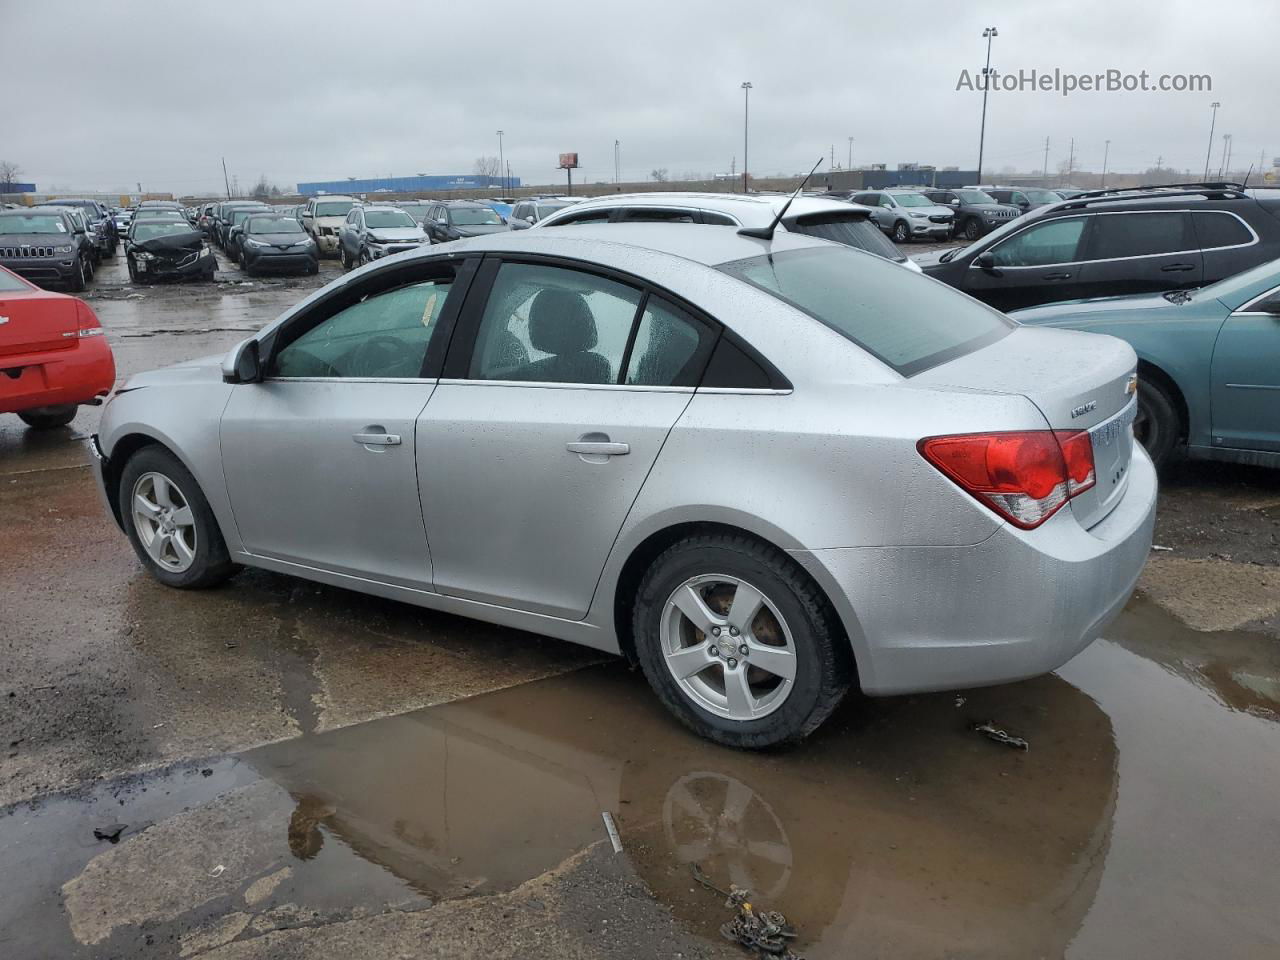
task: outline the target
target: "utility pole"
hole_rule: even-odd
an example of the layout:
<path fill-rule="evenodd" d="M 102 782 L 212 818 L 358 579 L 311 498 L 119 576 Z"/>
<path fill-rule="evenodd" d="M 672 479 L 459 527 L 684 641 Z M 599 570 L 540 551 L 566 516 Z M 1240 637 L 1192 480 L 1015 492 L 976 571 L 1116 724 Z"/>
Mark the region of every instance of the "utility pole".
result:
<path fill-rule="evenodd" d="M 1044 162 L 1042 172 L 1042 178 L 1046 187 L 1048 180 L 1047 169 L 1050 145 L 1050 139 L 1047 135 L 1045 139 Z"/>
<path fill-rule="evenodd" d="M 615 158 L 615 186 L 620 185 L 620 140 L 615 139 L 614 150 Z"/>
<path fill-rule="evenodd" d="M 224 174 L 224 182 L 227 198 L 230 199 L 231 195 L 230 184 L 227 175 L 227 170 L 225 160 L 225 156 L 222 159 L 222 166 Z"/>
<path fill-rule="evenodd" d="M 749 93 L 753 85 L 748 81 L 741 84 L 741 88 L 744 93 L 744 162 L 742 174 L 743 192 L 749 192 L 748 183 L 749 175 L 748 171 L 749 117 Z"/>
<path fill-rule="evenodd" d="M 506 168 L 503 144 L 504 131 L 500 129 L 496 132 L 499 140 L 500 157 L 499 174 L 501 178 Z M 504 189 L 504 193 L 509 193 L 505 179 L 503 185 Z"/>
<path fill-rule="evenodd" d="M 1219 175 L 1221 179 L 1229 176 L 1230 170 L 1230 162 L 1232 135 L 1228 133 L 1223 135 L 1224 147 L 1223 161 L 1222 168 Z"/>
<path fill-rule="evenodd" d="M 1066 176 L 1069 182 L 1071 177 L 1074 159 L 1074 138 L 1072 137 L 1070 141 L 1070 145 L 1068 162 L 1066 170 Z"/>
<path fill-rule="evenodd" d="M 986 64 L 983 71 L 983 96 L 980 132 L 980 140 L 977 175 L 977 182 L 981 185 L 985 136 L 985 121 L 987 109 L 987 100 L 990 82 L 990 60 L 992 39 L 998 35 L 997 27 L 992 26 L 984 29 L 983 36 L 987 41 Z"/>
<path fill-rule="evenodd" d="M 854 140 L 854 137 L 850 136 L 848 138 L 848 147 L 847 170 L 852 170 L 852 148 Z"/>
<path fill-rule="evenodd" d="M 829 170 L 835 168 L 834 153 L 834 144 L 830 144 L 830 157 Z"/>
<path fill-rule="evenodd" d="M 1105 188 L 1105 183 L 1109 153 L 1109 148 L 1110 140 L 1106 140 L 1104 148 L 1104 159 L 1102 167 L 1102 172 L 1100 188 Z"/>
<path fill-rule="evenodd" d="M 1211 124 L 1203 177 L 1204 180 L 1208 180 L 1210 158 L 1212 149 L 1215 123 L 1216 123 L 1216 112 L 1221 105 L 1219 101 L 1215 101 L 1210 104 L 1211 110 Z"/>

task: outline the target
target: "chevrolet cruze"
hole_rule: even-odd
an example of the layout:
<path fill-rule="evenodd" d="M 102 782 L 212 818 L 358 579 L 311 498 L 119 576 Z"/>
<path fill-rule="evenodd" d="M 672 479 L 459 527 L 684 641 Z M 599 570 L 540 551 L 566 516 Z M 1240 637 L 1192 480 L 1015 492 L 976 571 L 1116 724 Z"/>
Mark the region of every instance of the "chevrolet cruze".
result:
<path fill-rule="evenodd" d="M 1127 600 L 1149 551 L 1156 494 L 1155 470 L 1133 438 L 1135 352 L 1123 341 L 1081 333 L 1020 327 L 986 306 L 882 258 L 800 234 L 750 235 L 709 225 L 617 225 L 491 234 L 379 260 L 321 289 L 228 354 L 130 377 L 106 407 L 94 448 L 107 504 L 151 575 L 173 588 L 209 587 L 249 565 L 566 639 L 634 659 L 669 710 L 696 732 L 727 745 L 759 747 L 804 737 L 828 717 L 851 685 L 877 695 L 1013 681 L 1055 669 L 1093 640 Z"/>

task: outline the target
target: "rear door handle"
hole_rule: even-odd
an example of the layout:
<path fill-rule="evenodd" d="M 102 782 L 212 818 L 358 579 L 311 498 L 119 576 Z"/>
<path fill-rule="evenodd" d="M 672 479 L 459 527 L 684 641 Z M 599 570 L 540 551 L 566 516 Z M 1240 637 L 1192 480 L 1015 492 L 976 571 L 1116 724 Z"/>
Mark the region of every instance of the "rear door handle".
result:
<path fill-rule="evenodd" d="M 1068 272 L 1064 272 L 1062 273 L 1052 273 L 1043 275 L 1043 279 L 1050 280 L 1065 280 L 1071 278 L 1072 274 Z"/>
<path fill-rule="evenodd" d="M 400 445 L 402 440 L 400 435 L 380 433 L 357 433 L 353 435 L 353 440 L 357 443 L 362 445 L 379 446 L 387 446 Z"/>
<path fill-rule="evenodd" d="M 1164 272 L 1177 272 L 1190 271 L 1194 269 L 1194 265 L 1190 264 L 1171 264 L 1169 265 L 1165 265 L 1160 269 Z"/>
<path fill-rule="evenodd" d="M 569 452 L 580 455 L 611 456 L 627 455 L 630 451 L 629 445 L 623 442 L 601 441 L 579 441 L 568 442 L 565 447 Z"/>

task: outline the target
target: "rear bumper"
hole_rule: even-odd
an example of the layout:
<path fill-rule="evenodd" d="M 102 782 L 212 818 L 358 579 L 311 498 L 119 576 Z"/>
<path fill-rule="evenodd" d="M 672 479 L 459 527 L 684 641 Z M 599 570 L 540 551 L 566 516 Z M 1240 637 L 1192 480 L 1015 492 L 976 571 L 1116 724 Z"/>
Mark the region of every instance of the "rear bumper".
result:
<path fill-rule="evenodd" d="M 104 335 L 77 339 L 75 348 L 0 358 L 0 413 L 11 413 L 49 406 L 89 403 L 109 393 L 114 383 L 115 369 L 112 353 Z"/>
<path fill-rule="evenodd" d="M 847 626 L 865 693 L 898 694 L 989 685 L 1032 677 L 1057 669 L 1097 638 L 1128 601 L 1148 556 L 1154 527 L 1157 484 L 1154 467 L 1140 446 L 1135 445 L 1126 495 L 1103 521 L 1086 531 L 1066 507 L 1038 529 L 1025 532 L 1007 524 L 978 544 L 954 547 L 874 547 L 792 552 L 827 590 Z"/>

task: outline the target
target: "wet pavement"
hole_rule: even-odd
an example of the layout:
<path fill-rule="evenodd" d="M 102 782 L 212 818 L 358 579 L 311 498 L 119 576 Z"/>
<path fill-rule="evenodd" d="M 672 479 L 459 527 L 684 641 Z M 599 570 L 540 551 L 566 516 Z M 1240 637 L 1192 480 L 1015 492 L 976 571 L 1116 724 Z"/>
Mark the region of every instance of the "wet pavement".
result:
<path fill-rule="evenodd" d="M 81 440 L 97 420 L 89 409 L 69 429 L 40 435 L 0 419 L 0 822 L 0 958 L 325 956 L 745 957 L 717 933 L 730 911 L 690 875 L 694 862 L 718 885 L 751 887 L 757 906 L 785 911 L 805 957 L 1184 958 L 1280 956 L 1280 642 L 1277 638 L 1280 473 L 1186 465 L 1166 479 L 1156 551 L 1137 597 L 1102 639 L 1052 676 L 991 689 L 882 700 L 851 699 L 813 739 L 791 750 L 749 755 L 699 742 L 665 714 L 639 675 L 588 650 L 264 572 L 247 571 L 216 591 L 175 594 L 149 580 L 96 502 Z M 138 290 L 101 274 L 89 300 L 105 322 L 122 374 L 226 348 L 304 295 L 317 281 L 260 280 L 241 288 L 229 271 L 217 285 Z M 1025 753 L 991 741 L 971 728 L 987 720 L 1030 743 Z M 602 814 L 616 822 L 623 851 L 614 853 Z"/>

